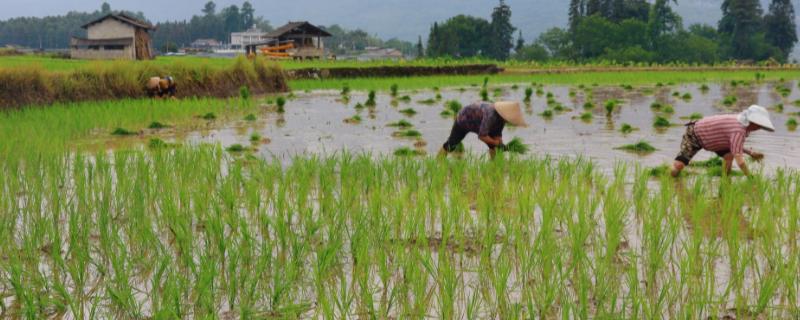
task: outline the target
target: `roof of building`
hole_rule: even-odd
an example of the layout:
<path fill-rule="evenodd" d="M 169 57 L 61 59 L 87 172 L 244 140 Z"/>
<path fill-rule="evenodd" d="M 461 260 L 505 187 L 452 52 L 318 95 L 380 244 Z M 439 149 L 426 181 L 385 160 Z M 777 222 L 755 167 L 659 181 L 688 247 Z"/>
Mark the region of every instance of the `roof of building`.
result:
<path fill-rule="evenodd" d="M 111 13 L 97 19 L 86 24 L 81 27 L 85 29 L 91 26 L 98 23 L 108 19 L 114 19 L 126 24 L 145 29 L 150 30 L 155 30 L 156 28 L 152 25 L 148 23 L 135 18 L 123 13 Z"/>
<path fill-rule="evenodd" d="M 267 34 L 267 37 L 272 38 L 278 38 L 290 34 L 303 34 L 316 36 L 329 37 L 333 35 L 324 30 L 318 27 L 313 25 L 306 21 L 300 21 L 298 22 L 291 22 Z"/>

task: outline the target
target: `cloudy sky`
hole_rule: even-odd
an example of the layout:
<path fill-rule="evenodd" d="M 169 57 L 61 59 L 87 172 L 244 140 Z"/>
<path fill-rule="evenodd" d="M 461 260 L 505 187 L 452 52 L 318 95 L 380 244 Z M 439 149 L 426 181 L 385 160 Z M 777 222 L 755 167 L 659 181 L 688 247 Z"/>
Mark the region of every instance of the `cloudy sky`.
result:
<path fill-rule="evenodd" d="M 383 38 L 397 37 L 406 40 L 415 40 L 419 34 L 425 38 L 433 21 L 441 21 L 458 14 L 488 17 L 497 0 L 307 0 L 278 1 L 272 0 L 251 0 L 258 14 L 263 16 L 276 27 L 292 20 L 305 20 L 322 25 L 339 24 L 347 28 L 362 28 Z M 513 22 L 529 40 L 548 28 L 566 25 L 568 0 L 506 0 L 513 10 Z M 142 11 L 151 21 L 179 20 L 187 19 L 199 12 L 207 0 L 107 0 L 115 10 Z M 104 0 L 1 0 L 0 19 L 22 16 L 42 16 L 63 14 L 69 11 L 93 11 L 100 7 Z M 715 25 L 720 15 L 720 0 L 678 0 L 678 10 L 684 18 L 685 25 L 700 22 Z M 215 0 L 218 9 L 233 4 L 240 5 L 245 0 Z M 800 8 L 800 0 L 793 0 L 796 7 Z M 761 0 L 766 5 L 769 0 Z"/>

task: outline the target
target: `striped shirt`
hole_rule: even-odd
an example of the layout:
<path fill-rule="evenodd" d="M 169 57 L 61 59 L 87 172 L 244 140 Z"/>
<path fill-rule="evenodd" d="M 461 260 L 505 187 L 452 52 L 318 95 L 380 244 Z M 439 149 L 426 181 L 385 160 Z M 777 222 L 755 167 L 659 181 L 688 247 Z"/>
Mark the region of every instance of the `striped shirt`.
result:
<path fill-rule="evenodd" d="M 735 155 L 740 155 L 744 153 L 744 143 L 746 138 L 749 134 L 747 127 L 743 126 L 738 120 L 738 115 L 718 115 L 707 117 L 695 123 L 695 132 L 703 148 L 709 151 L 716 152 L 723 152 L 727 151 Z"/>

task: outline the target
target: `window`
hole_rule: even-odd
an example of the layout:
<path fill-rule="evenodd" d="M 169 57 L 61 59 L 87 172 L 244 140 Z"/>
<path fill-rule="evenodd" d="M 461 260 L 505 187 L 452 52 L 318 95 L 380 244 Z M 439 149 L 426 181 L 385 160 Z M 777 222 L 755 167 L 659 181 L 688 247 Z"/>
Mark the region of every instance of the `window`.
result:
<path fill-rule="evenodd" d="M 124 50 L 125 48 L 125 46 L 123 45 L 105 45 L 104 48 L 104 50 Z"/>
<path fill-rule="evenodd" d="M 99 50 L 100 48 L 100 46 L 96 45 L 89 45 L 88 48 L 90 50 Z"/>

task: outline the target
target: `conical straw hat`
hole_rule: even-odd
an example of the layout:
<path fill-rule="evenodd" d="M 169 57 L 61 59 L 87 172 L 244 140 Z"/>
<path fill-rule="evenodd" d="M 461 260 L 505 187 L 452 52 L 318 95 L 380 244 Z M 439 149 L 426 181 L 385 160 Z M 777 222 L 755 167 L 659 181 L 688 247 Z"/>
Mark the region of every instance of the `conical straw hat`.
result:
<path fill-rule="evenodd" d="M 509 101 L 500 101 L 494 103 L 495 109 L 502 118 L 513 125 L 519 127 L 526 127 L 528 126 L 524 119 L 520 106 L 519 102 Z"/>

